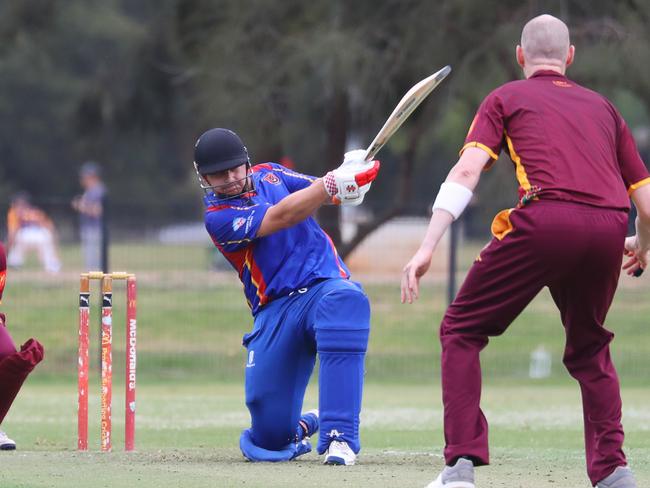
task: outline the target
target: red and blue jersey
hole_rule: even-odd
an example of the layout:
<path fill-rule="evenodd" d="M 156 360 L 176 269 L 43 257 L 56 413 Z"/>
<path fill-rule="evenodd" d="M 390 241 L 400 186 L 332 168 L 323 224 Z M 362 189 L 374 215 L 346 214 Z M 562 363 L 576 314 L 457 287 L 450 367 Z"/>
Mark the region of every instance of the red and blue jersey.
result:
<path fill-rule="evenodd" d="M 265 163 L 254 166 L 252 176 L 254 190 L 241 197 L 220 200 L 213 194 L 206 196 L 205 225 L 214 243 L 238 273 L 249 305 L 254 316 L 266 303 L 300 288 L 309 286 L 319 280 L 329 278 L 349 278 L 350 272 L 338 255 L 331 239 L 311 217 L 289 228 L 258 238 L 257 232 L 268 209 L 290 194 L 311 185 L 315 178 L 291 170 L 275 163 Z"/>

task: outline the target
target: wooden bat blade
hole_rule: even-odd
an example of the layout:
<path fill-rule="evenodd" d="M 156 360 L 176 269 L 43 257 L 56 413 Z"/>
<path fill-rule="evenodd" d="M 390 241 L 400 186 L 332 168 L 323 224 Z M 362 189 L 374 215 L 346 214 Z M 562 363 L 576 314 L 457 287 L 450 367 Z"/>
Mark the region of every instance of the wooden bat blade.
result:
<path fill-rule="evenodd" d="M 367 161 L 371 160 L 410 115 L 419 105 L 440 83 L 451 71 L 449 64 L 435 73 L 419 82 L 407 91 L 386 121 L 383 126 L 367 149 L 365 160 Z"/>

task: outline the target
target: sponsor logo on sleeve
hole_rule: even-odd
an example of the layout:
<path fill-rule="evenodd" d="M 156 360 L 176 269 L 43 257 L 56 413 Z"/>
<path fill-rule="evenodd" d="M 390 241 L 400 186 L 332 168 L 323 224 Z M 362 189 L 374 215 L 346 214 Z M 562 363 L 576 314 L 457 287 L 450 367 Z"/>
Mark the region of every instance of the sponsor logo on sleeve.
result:
<path fill-rule="evenodd" d="M 234 232 L 238 231 L 241 227 L 245 225 L 246 221 L 247 220 L 243 217 L 235 217 L 237 218 L 233 219 L 232 226 Z"/>
<path fill-rule="evenodd" d="M 250 229 L 253 222 L 254 214 L 255 213 L 253 210 L 246 220 L 245 231 L 246 235 L 248 233 Z"/>

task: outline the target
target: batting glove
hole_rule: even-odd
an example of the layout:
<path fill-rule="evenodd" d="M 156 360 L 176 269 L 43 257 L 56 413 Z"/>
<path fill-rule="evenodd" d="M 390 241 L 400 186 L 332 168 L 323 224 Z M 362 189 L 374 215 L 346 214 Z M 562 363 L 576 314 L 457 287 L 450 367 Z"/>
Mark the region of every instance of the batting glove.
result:
<path fill-rule="evenodd" d="M 365 149 L 356 149 L 346 152 L 344 155 L 344 160 L 341 166 L 344 166 L 354 164 L 362 164 L 366 163 L 365 159 L 366 151 Z"/>
<path fill-rule="evenodd" d="M 368 190 L 370 189 L 371 183 L 377 176 L 380 166 L 380 162 L 376 160 L 367 162 L 363 159 L 365 155 L 365 150 L 357 150 L 346 153 L 344 161 L 340 167 L 326 174 L 323 179 L 326 190 L 336 204 L 355 206 L 361 204 Z"/>

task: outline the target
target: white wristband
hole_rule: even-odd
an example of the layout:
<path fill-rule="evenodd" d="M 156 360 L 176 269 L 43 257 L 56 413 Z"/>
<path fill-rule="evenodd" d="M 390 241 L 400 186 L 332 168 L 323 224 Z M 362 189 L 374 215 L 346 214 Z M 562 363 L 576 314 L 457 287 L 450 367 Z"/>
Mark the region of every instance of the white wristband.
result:
<path fill-rule="evenodd" d="M 472 191 L 463 185 L 453 182 L 443 182 L 433 205 L 432 210 L 439 209 L 445 210 L 451 214 L 455 221 L 460 216 L 470 201 L 473 195 Z"/>

